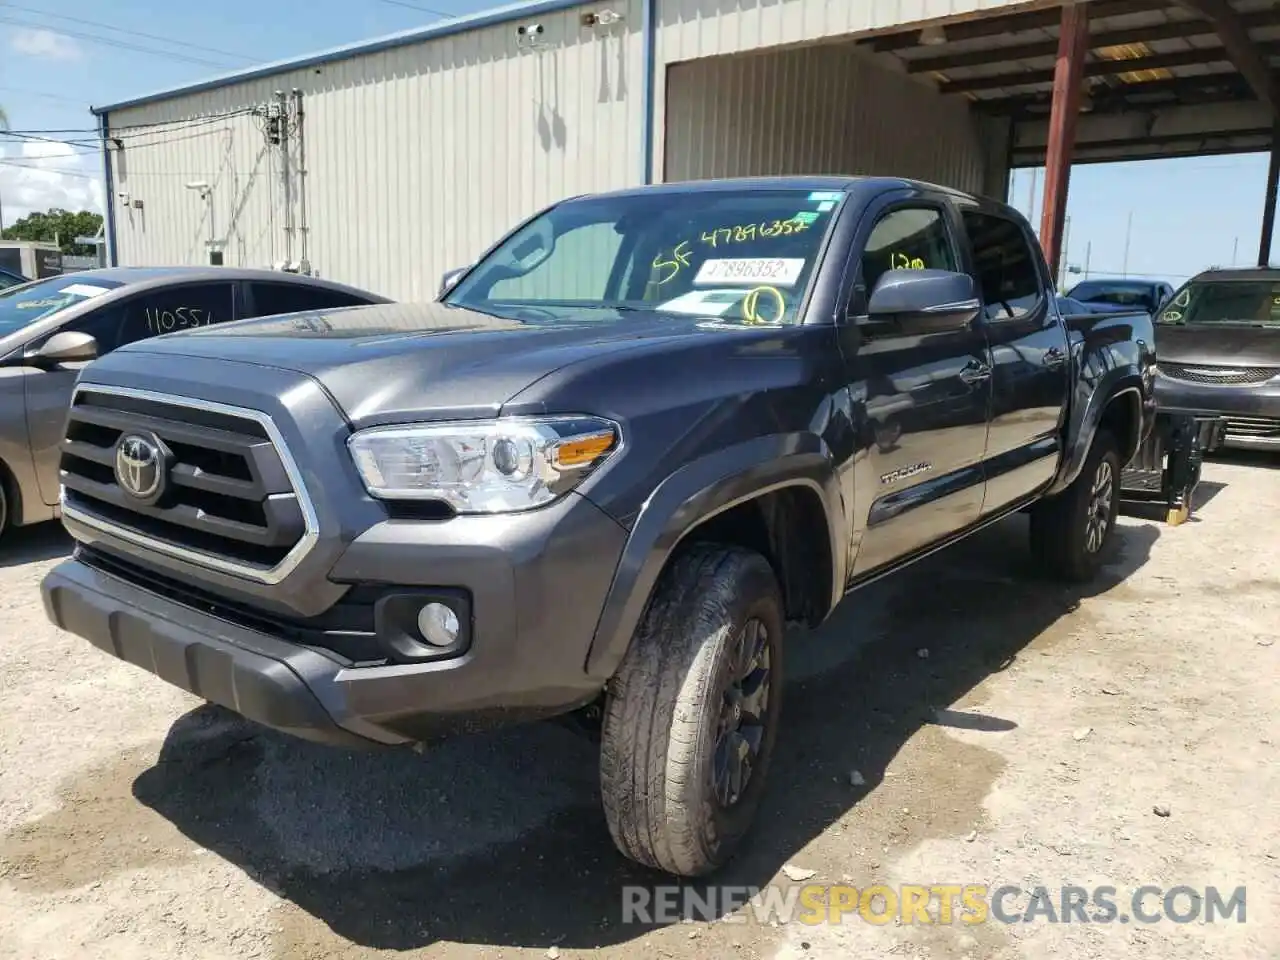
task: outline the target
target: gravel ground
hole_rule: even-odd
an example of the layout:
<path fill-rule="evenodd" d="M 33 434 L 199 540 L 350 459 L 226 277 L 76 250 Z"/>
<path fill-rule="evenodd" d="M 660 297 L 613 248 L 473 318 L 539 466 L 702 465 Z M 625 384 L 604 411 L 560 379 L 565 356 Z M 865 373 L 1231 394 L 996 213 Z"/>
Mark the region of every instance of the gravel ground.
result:
<path fill-rule="evenodd" d="M 662 882 L 615 856 L 599 813 L 593 750 L 588 742 L 553 724 L 457 742 L 427 753 L 346 754 L 287 740 L 237 721 L 47 625 L 37 593 L 40 576 L 68 550 L 57 528 L 18 531 L 0 547 L 0 599 L 9 650 L 0 665 L 0 958 L 75 960 L 297 958 L 544 956 L 835 958 L 868 957 L 1260 960 L 1280 955 L 1280 766 L 1272 760 L 1280 734 L 1280 540 L 1277 536 L 1280 470 L 1263 460 L 1236 458 L 1208 465 L 1194 522 L 1175 528 L 1136 515 L 1122 518 L 1115 560 L 1100 583 L 1080 594 L 1026 578 L 1025 520 L 1017 517 L 852 598 L 820 632 L 792 640 L 784 736 L 752 849 L 719 882 L 761 886 L 813 871 L 813 882 L 868 884 L 1113 885 L 1124 895 L 1138 885 L 1248 887 L 1245 924 L 909 924 L 697 923 L 622 924 L 620 886 Z"/>

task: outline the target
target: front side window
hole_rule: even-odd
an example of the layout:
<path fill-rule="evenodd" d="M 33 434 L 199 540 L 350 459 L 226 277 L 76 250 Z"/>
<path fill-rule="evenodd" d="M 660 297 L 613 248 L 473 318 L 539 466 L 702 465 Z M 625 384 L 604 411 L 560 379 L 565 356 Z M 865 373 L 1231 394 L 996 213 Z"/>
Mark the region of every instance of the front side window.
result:
<path fill-rule="evenodd" d="M 903 269 L 934 269 L 954 271 L 958 269 L 957 259 L 946 223 L 939 209 L 927 207 L 901 207 L 886 213 L 874 226 L 865 245 L 862 257 L 862 281 L 868 293 L 872 292 L 880 278 L 889 271 Z"/>
<path fill-rule="evenodd" d="M 48 279 L 11 287 L 0 291 L 0 338 L 42 319 L 72 306 L 105 294 L 121 285 L 118 281 L 78 278 L 74 275 L 60 275 Z"/>
<path fill-rule="evenodd" d="M 1022 317 L 1035 308 L 1041 298 L 1041 282 L 1037 255 L 1020 225 L 1011 219 L 972 210 L 964 210 L 962 216 L 972 249 L 975 269 L 983 298 L 987 319 L 995 321 Z"/>
<path fill-rule="evenodd" d="M 819 264 L 823 241 L 844 196 L 840 192 L 736 189 L 589 197 L 564 203 L 539 216 L 502 243 L 443 298 L 447 304 L 526 322 L 553 322 L 566 319 L 605 318 L 633 312 L 696 316 L 736 323 L 791 324 L 801 322 L 800 309 Z"/>
<path fill-rule="evenodd" d="M 1172 325 L 1241 326 L 1280 327 L 1280 274 L 1273 280 L 1192 280 L 1178 291 L 1156 318 L 1158 324 Z"/>

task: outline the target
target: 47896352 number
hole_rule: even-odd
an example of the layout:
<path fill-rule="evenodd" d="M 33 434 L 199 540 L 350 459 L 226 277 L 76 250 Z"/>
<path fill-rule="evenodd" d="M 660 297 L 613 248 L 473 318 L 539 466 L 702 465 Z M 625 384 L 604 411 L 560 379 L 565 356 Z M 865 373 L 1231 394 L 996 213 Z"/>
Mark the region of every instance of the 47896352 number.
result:
<path fill-rule="evenodd" d="M 198 307 L 180 306 L 167 311 L 157 308 L 146 308 L 145 313 L 147 330 L 154 334 L 161 334 L 183 329 L 208 325 L 215 321 L 210 312 Z"/>

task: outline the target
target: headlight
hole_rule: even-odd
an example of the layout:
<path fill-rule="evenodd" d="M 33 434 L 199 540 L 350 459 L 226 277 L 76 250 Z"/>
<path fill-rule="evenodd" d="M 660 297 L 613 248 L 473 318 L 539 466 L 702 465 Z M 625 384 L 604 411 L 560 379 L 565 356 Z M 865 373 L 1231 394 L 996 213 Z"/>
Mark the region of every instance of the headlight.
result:
<path fill-rule="evenodd" d="M 573 488 L 617 448 L 619 437 L 616 424 L 592 417 L 565 417 L 561 418 L 509 419 L 420 424 L 372 428 L 355 433 L 347 440 L 353 460 L 370 494 L 381 499 L 439 500 L 447 503 L 460 513 L 500 513 L 527 510 L 547 504 Z"/>

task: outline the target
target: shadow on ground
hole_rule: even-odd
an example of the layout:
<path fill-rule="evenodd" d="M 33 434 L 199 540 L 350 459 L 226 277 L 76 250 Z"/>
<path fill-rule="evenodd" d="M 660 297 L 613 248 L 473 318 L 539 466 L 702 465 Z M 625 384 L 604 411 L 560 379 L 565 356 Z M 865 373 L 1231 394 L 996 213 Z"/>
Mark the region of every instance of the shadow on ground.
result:
<path fill-rule="evenodd" d="M 34 562 L 54 559 L 71 554 L 73 542 L 60 522 L 54 521 L 6 530 L 0 538 L 0 568 L 12 567 Z"/>
<path fill-rule="evenodd" d="M 629 942 L 648 928 L 620 922 L 621 885 L 669 882 L 622 860 L 610 843 L 598 804 L 594 746 L 554 724 L 448 743 L 421 756 L 405 753 L 344 753 L 290 741 L 203 706 L 173 726 L 157 763 L 134 780 L 133 794 L 195 842 L 231 862 L 305 912 L 306 936 L 328 935 L 313 917 L 340 937 L 366 947 L 406 951 L 439 940 L 502 946 L 583 948 Z M 924 726 L 939 723 L 984 730 L 1010 729 L 1013 721 L 949 707 L 994 672 L 1007 668 L 1036 637 L 1039 651 L 1068 638 L 1056 624 L 1085 597 L 1108 590 L 1144 564 L 1159 533 L 1158 526 L 1126 523 L 1117 529 L 1116 553 L 1101 580 L 1082 592 L 1026 578 L 1025 518 L 1015 517 L 850 598 L 821 631 L 793 640 L 784 726 L 767 796 L 749 849 L 717 878 L 716 883 L 765 886 L 786 861 L 872 791 L 903 744 Z M 848 771 L 861 770 L 866 785 L 851 787 Z"/>

